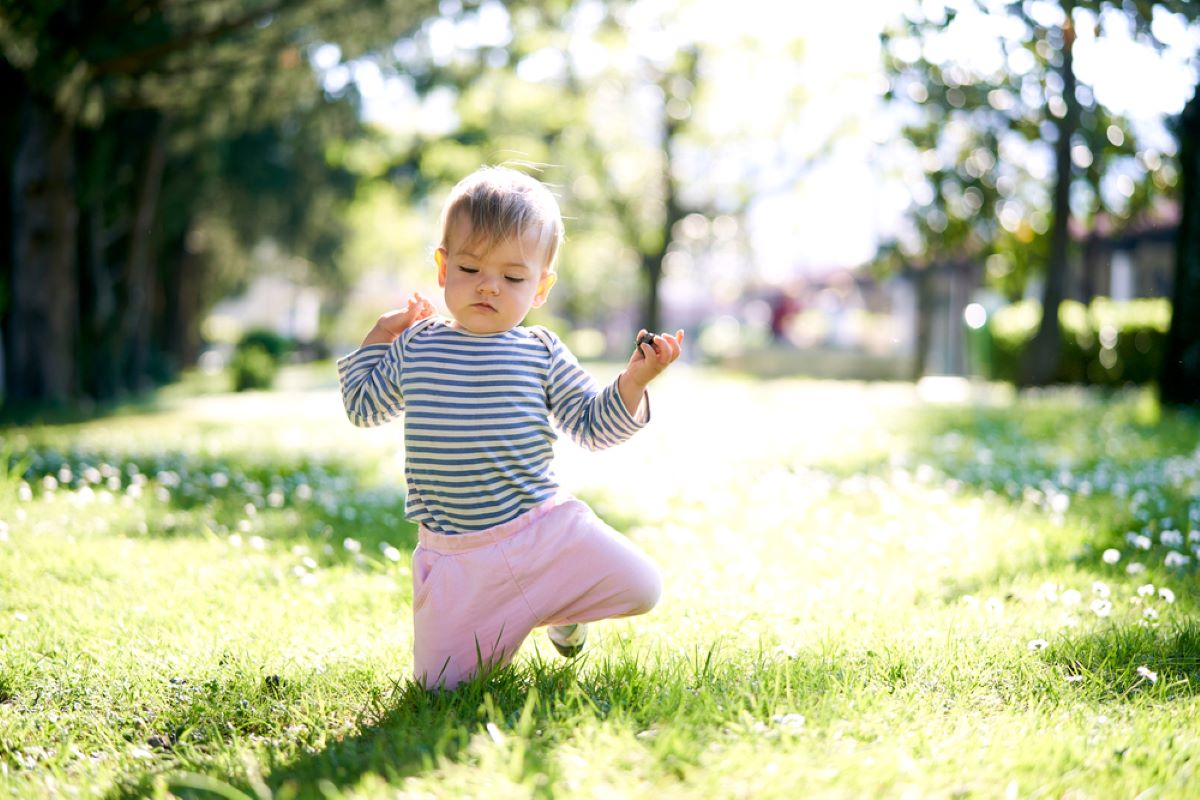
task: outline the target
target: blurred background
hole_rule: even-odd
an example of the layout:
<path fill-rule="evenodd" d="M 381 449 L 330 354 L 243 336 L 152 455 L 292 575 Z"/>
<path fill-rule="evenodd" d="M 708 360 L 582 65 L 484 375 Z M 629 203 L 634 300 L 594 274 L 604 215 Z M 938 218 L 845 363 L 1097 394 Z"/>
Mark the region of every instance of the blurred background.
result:
<path fill-rule="evenodd" d="M 690 331 L 689 358 L 758 374 L 905 380 L 946 375 L 1016 383 L 1159 384 L 1165 401 L 1200 403 L 1200 5 L 1190 2 L 1031 0 L 796 2 L 689 0 L 470 2 L 463 0 L 49 0 L 0 2 L 0 261 L 0 382 L 5 408 L 100 407 L 127 399 L 193 371 L 228 376 L 237 388 L 267 387 L 280 363 L 330 358 L 353 349 L 377 316 L 418 290 L 439 298 L 432 259 L 441 202 L 454 182 L 481 164 L 516 164 L 554 187 L 569 233 L 552 299 L 532 320 L 557 330 L 583 359 L 624 359 L 637 328 Z"/>

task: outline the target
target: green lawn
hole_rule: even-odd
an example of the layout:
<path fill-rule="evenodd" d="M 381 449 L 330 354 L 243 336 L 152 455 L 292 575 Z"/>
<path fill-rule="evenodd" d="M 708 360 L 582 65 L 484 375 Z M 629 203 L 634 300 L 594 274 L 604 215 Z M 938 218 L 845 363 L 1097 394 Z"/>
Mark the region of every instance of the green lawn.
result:
<path fill-rule="evenodd" d="M 562 440 L 558 465 L 563 482 L 655 557 L 666 575 L 663 601 L 645 618 L 596 624 L 585 658 L 564 663 L 537 631 L 512 669 L 448 695 L 430 696 L 411 685 L 409 556 L 416 533 L 404 520 L 399 425 L 364 431 L 351 427 L 329 382 L 295 380 L 280 392 L 239 395 L 167 393 L 160 404 L 84 424 L 0 430 L 9 468 L 0 478 L 0 796 L 33 797 L 704 797 L 1194 797 L 1200 794 L 1200 591 L 1200 420 L 1162 413 L 1145 392 L 1108 397 L 1063 390 L 1020 398 L 993 388 L 969 403 L 926 404 L 910 386 L 750 380 L 678 367 L 653 390 L 655 420 L 636 439 L 611 451 L 587 454 Z"/>

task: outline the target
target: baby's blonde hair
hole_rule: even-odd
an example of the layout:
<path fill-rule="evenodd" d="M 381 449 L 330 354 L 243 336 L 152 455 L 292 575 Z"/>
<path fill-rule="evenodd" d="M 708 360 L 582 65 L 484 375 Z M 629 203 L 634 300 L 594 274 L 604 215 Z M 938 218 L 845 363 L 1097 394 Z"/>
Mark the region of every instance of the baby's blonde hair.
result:
<path fill-rule="evenodd" d="M 537 229 L 541 240 L 545 242 L 547 258 L 545 268 L 547 272 L 553 272 L 557 253 L 564 236 L 564 229 L 560 209 L 554 196 L 544 184 L 528 175 L 508 167 L 488 166 L 479 169 L 464 178 L 453 188 L 444 205 L 441 218 L 441 247 L 449 249 L 450 229 L 459 218 L 469 225 L 470 233 L 466 244 L 481 243 L 487 247 L 512 239 L 521 240 L 530 230 Z"/>

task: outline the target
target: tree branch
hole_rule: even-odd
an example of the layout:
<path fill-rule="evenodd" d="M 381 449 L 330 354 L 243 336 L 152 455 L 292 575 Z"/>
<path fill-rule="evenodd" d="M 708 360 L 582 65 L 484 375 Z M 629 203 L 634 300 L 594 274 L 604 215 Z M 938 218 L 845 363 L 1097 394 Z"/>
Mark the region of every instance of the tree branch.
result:
<path fill-rule="evenodd" d="M 147 70 L 167 56 L 201 43 L 211 42 L 256 23 L 295 3 L 297 0 L 279 0 L 274 4 L 219 23 L 208 28 L 187 31 L 175 38 L 141 50 L 94 64 L 91 68 L 92 74 L 98 76 L 113 74 L 136 75 Z"/>

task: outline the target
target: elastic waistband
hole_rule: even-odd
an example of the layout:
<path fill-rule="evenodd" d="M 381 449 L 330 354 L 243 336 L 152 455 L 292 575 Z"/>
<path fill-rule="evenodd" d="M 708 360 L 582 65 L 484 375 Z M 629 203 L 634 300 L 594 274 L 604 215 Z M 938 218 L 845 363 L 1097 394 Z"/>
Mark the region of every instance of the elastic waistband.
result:
<path fill-rule="evenodd" d="M 536 505 L 512 520 L 487 529 L 457 534 L 443 534 L 434 532 L 422 525 L 418 526 L 419 543 L 422 548 L 444 554 L 468 551 L 500 542 L 514 535 L 555 508 L 574 499 L 570 494 L 560 491 L 551 498 Z"/>

